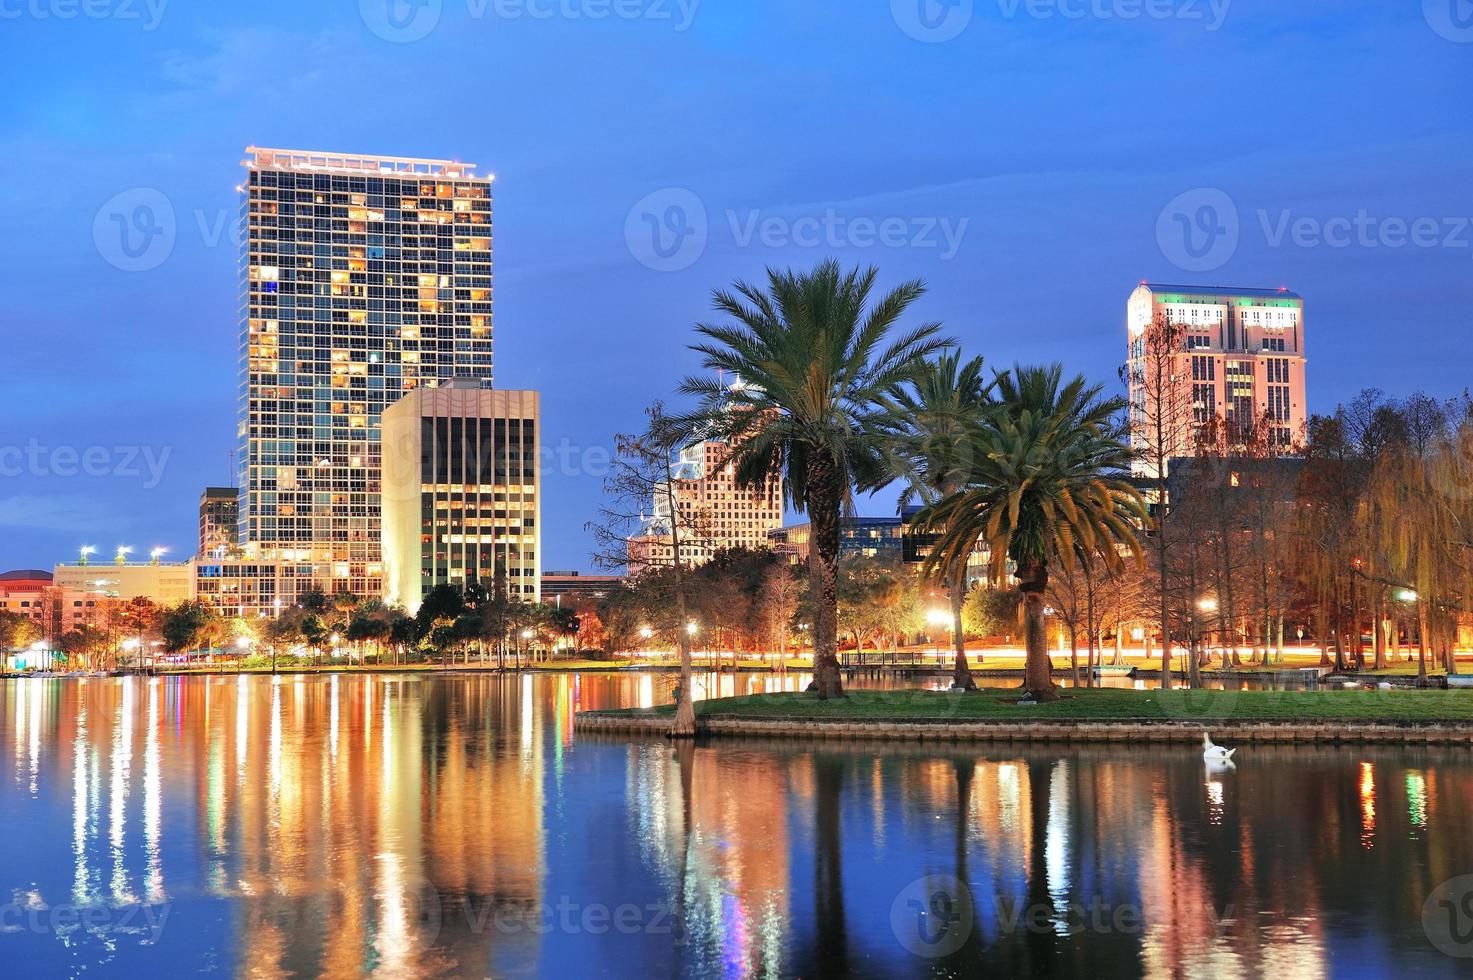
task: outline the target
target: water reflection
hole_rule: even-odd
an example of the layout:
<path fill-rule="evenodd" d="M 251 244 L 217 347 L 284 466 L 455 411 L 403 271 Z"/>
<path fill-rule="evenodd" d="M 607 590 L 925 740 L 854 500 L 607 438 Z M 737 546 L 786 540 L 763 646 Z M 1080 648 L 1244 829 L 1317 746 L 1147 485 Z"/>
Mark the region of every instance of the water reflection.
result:
<path fill-rule="evenodd" d="M 1422 902 L 1443 881 L 1473 870 L 1473 766 L 1461 750 L 1243 748 L 1238 767 L 1206 767 L 1195 749 L 1118 745 L 1069 748 L 789 745 L 758 741 L 699 745 L 573 736 L 575 711 L 667 700 L 667 675 L 375 676 L 11 681 L 0 688 L 0 812 L 7 818 L 0 854 L 0 947 L 38 973 L 211 971 L 265 975 L 976 975 L 1325 975 L 1410 970 L 1451 975 L 1459 964 L 1432 949 L 1422 929 Z M 725 695 L 805 686 L 806 676 L 703 675 L 698 694 Z"/>

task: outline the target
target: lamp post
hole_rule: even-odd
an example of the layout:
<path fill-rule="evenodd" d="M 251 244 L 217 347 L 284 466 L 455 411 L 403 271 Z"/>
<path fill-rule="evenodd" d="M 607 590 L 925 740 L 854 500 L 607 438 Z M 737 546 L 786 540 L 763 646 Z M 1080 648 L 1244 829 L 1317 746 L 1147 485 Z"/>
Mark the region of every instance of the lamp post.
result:
<path fill-rule="evenodd" d="M 949 637 L 952 625 L 950 615 L 944 610 L 933 608 L 927 612 L 927 621 L 930 627 L 934 653 L 939 665 L 942 661 L 939 643 L 936 638 L 938 628 L 945 627 Z"/>
<path fill-rule="evenodd" d="M 273 605 L 274 609 L 274 616 L 271 637 L 271 671 L 274 676 L 277 672 L 277 647 L 276 638 L 280 629 L 276 624 L 280 617 L 282 602 L 279 596 L 274 599 Z"/>
<path fill-rule="evenodd" d="M 1200 644 L 1201 627 L 1198 615 L 1198 611 L 1209 614 L 1215 613 L 1219 607 L 1218 601 L 1212 597 L 1206 597 L 1199 600 L 1193 605 L 1192 614 L 1193 640 L 1193 656 L 1198 656 L 1197 648 Z"/>
<path fill-rule="evenodd" d="M 96 546 L 86 545 L 79 548 L 80 558 L 79 564 L 86 567 L 89 563 L 89 557 L 97 551 Z"/>

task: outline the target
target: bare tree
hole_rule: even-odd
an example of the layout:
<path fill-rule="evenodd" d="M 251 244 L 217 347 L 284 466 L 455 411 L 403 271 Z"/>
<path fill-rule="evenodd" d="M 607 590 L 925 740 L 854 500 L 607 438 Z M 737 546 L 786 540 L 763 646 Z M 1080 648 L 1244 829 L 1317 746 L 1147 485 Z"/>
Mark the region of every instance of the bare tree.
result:
<path fill-rule="evenodd" d="M 1158 621 L 1162 643 L 1161 658 L 1162 688 L 1171 688 L 1171 640 L 1167 591 L 1172 553 L 1172 535 L 1168 520 L 1170 505 L 1167 482 L 1170 460 L 1187 455 L 1192 445 L 1193 397 L 1189 371 L 1189 355 L 1185 353 L 1187 328 L 1160 311 L 1138 336 L 1131 337 L 1130 361 L 1123 370 L 1130 391 L 1129 420 L 1132 447 L 1137 453 L 1136 472 L 1153 482 L 1154 533 L 1152 541 L 1159 584 Z"/>
<path fill-rule="evenodd" d="M 670 737 L 692 737 L 695 733 L 691 653 L 687 583 L 692 554 L 699 545 L 709 542 L 709 516 L 692 508 L 679 490 L 673 459 L 679 447 L 658 401 L 647 412 L 650 421 L 644 434 L 616 436 L 616 454 L 604 483 L 606 501 L 598 520 L 586 525 L 598 545 L 593 560 L 602 567 L 626 569 L 632 578 L 660 570 L 669 572 L 659 578 L 667 583 L 677 612 L 676 638 L 680 654 L 680 670 L 675 717 Z M 651 525 L 651 515 L 658 507 L 663 509 L 663 521 Z"/>

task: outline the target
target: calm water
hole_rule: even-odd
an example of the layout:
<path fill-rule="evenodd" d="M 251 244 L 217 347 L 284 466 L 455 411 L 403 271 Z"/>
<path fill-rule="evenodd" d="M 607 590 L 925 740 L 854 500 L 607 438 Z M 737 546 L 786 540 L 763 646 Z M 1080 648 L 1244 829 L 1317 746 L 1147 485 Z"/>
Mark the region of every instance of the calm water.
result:
<path fill-rule="evenodd" d="M 1241 749 L 1236 771 L 1210 773 L 1192 749 L 783 746 L 761 741 L 673 749 L 662 742 L 573 736 L 574 710 L 663 701 L 667 677 L 623 675 L 28 680 L 0 682 L 0 947 L 7 975 L 512 976 L 1251 976 L 1468 975 L 1473 953 L 1473 877 L 1473 820 L 1473 763 L 1465 750 Z M 793 678 L 722 677 L 727 692 L 804 683 Z"/>

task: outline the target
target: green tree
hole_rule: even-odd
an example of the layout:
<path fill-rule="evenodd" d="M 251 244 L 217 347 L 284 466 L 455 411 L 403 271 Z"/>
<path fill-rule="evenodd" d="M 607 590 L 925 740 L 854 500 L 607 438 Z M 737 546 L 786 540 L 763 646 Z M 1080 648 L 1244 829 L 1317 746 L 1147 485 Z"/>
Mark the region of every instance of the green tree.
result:
<path fill-rule="evenodd" d="M 694 346 L 712 376 L 686 378 L 680 390 L 701 400 L 697 410 L 675 421 L 683 434 L 725 439 L 741 486 L 760 487 L 778 473 L 784 477 L 784 495 L 796 511 L 809 513 L 813 531 L 810 561 L 816 690 L 822 699 L 843 695 L 837 655 L 837 573 L 841 516 L 856 489 L 877 489 L 894 477 L 883 450 L 883 397 L 923 368 L 925 359 L 952 344 L 939 336 L 939 324 L 929 323 L 895 333 L 896 325 L 925 288 L 919 280 L 907 282 L 872 303 L 877 269 L 843 271 L 837 262 L 827 260 L 809 274 L 769 269 L 765 289 L 742 282 L 715 293 L 715 308 L 732 322 L 696 326 L 704 341 Z"/>
<path fill-rule="evenodd" d="M 1044 616 L 1050 564 L 1072 565 L 1080 553 L 1097 552 L 1108 567 L 1120 565 L 1123 551 L 1140 554 L 1135 522 L 1147 520 L 1144 501 L 1125 476 L 1132 457 L 1116 418 L 1124 407 L 1122 400 L 1102 397 L 1102 388 L 1078 376 L 1064 384 L 1060 366 L 1020 367 L 998 379 L 1000 411 L 992 413 L 977 430 L 973 469 L 966 488 L 924 511 L 920 519 L 941 532 L 926 566 L 933 571 L 951 571 L 967 562 L 979 539 L 989 545 L 994 580 L 1001 581 L 1011 559 L 1023 598 L 1027 655 L 1024 687 L 1034 700 L 1053 700 L 1059 696 L 1051 675 Z"/>

